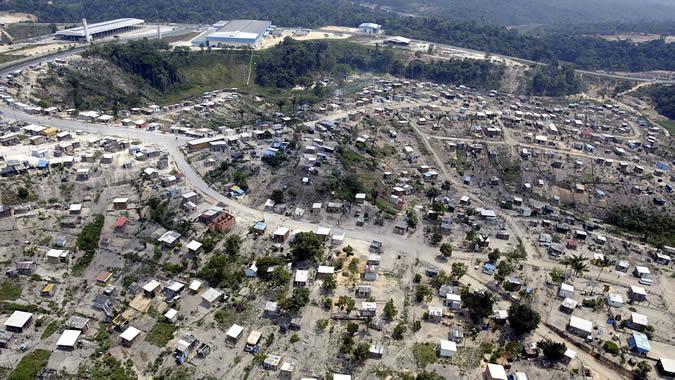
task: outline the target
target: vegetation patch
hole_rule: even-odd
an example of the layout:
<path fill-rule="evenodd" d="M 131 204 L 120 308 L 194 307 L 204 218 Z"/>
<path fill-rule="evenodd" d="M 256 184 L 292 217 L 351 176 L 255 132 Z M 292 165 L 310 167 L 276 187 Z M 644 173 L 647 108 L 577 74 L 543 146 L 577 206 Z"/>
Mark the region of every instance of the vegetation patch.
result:
<path fill-rule="evenodd" d="M 626 231 L 640 235 L 648 243 L 661 248 L 664 245 L 675 246 L 675 220 L 672 216 L 658 210 L 641 208 L 635 205 L 619 205 L 611 208 L 605 217 L 605 221 Z"/>
<path fill-rule="evenodd" d="M 14 282 L 9 281 L 5 281 L 0 284 L 0 300 L 7 300 L 12 301 L 17 300 L 21 296 L 22 292 L 22 287 Z"/>
<path fill-rule="evenodd" d="M 427 342 L 425 343 L 416 343 L 413 348 L 413 355 L 415 359 L 416 363 L 418 367 L 423 368 L 430 364 L 437 362 L 436 346 L 433 344 Z"/>
<path fill-rule="evenodd" d="M 61 322 L 57 320 L 54 320 L 49 323 L 46 327 L 41 336 L 41 339 L 45 339 L 52 335 L 59 330 L 60 326 L 61 326 Z"/>
<path fill-rule="evenodd" d="M 96 248 L 98 248 L 99 241 L 104 222 L 104 215 L 96 215 L 93 222 L 85 225 L 78 237 L 76 244 L 78 249 L 84 251 L 84 255 L 79 258 L 73 268 L 73 273 L 77 275 L 81 274 L 84 269 L 92 262 Z"/>
<path fill-rule="evenodd" d="M 51 353 L 45 350 L 36 350 L 25 355 L 21 360 L 15 369 L 11 372 L 7 378 L 7 380 L 18 380 L 35 379 L 39 371 L 46 366 Z"/>
<path fill-rule="evenodd" d="M 173 334 L 175 330 L 175 325 L 171 323 L 165 322 L 157 322 L 153 327 L 148 333 L 144 340 L 160 348 L 165 347 L 168 342 L 173 338 Z"/>

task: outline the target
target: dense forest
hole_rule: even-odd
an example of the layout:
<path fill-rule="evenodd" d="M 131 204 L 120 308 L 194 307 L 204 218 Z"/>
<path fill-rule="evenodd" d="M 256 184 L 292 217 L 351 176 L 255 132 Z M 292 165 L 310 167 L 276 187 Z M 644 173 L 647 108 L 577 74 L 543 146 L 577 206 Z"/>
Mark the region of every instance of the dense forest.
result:
<path fill-rule="evenodd" d="M 636 94 L 637 96 L 649 98 L 654 105 L 656 111 L 672 120 L 675 120 L 675 85 L 656 85 L 649 87 L 640 89 Z"/>
<path fill-rule="evenodd" d="M 44 22 L 74 22 L 85 16 L 92 21 L 131 16 L 144 18 L 149 21 L 208 23 L 221 19 L 244 18 L 270 19 L 278 26 L 297 26 L 314 27 L 326 25 L 355 26 L 362 22 L 373 21 L 383 25 L 388 34 L 398 35 L 533 60 L 540 61 L 556 60 L 576 64 L 579 68 L 628 71 L 663 70 L 675 70 L 675 44 L 667 44 L 662 39 L 640 44 L 622 41 L 614 42 L 567 32 L 547 32 L 542 35 L 527 34 L 501 26 L 492 26 L 474 21 L 457 21 L 432 17 L 405 17 L 376 8 L 367 8 L 342 0 L 276 0 L 273 7 L 267 0 L 235 0 L 224 2 L 217 0 L 148 0 L 141 2 L 129 0 L 90 0 L 86 1 L 74 0 L 64 0 L 49 3 L 45 0 L 8 0 L 0 4 L 0 10 L 10 9 L 35 13 Z"/>
<path fill-rule="evenodd" d="M 571 65 L 560 65 L 553 63 L 551 64 L 537 67 L 534 71 L 534 73 L 528 87 L 528 94 L 542 96 L 562 96 L 579 93 L 582 87 L 580 79 Z"/>
<path fill-rule="evenodd" d="M 370 3 L 390 6 L 397 10 L 424 16 L 431 16 L 456 20 L 475 20 L 482 23 L 509 25 L 538 24 L 571 24 L 597 22 L 613 22 L 622 21 L 641 22 L 647 20 L 666 20 L 673 21 L 675 17 L 675 3 L 668 0 L 558 0 L 554 1 L 546 0 L 391 0 L 369 0 Z"/>
<path fill-rule="evenodd" d="M 202 23 L 231 18 L 268 18 L 281 25 L 296 25 L 316 26 L 328 19 L 351 22 L 359 12 L 368 18 L 370 9 L 359 6 L 358 2 L 318 0 L 249 0 L 231 0 L 227 1 L 211 0 L 190 1 L 184 0 L 149 0 L 145 1 L 121 0 L 5 0 L 2 8 L 29 11 L 38 15 L 41 21 L 47 22 L 64 20 L 75 21 L 83 17 L 94 20 L 134 16 L 152 20 L 159 18 L 165 21 Z M 435 17 L 447 20 L 460 21 L 472 20 L 484 24 L 511 25 L 540 24 L 557 24 L 564 25 L 584 23 L 615 22 L 675 21 L 675 4 L 667 0 L 558 0 L 554 2 L 547 0 L 370 0 L 363 3 L 375 4 L 375 10 L 382 12 L 382 6 L 391 7 L 395 10 L 420 16 Z"/>
<path fill-rule="evenodd" d="M 345 75 L 352 70 L 386 73 L 411 79 L 433 81 L 439 83 L 459 83 L 469 86 L 485 88 L 498 88 L 504 70 L 501 66 L 478 60 L 450 60 L 427 62 L 416 59 L 409 62 L 403 55 L 396 56 L 394 49 L 377 47 L 369 48 L 351 43 L 343 42 L 312 41 L 300 42 L 287 38 L 256 63 L 256 82 L 261 85 L 287 88 L 299 85 L 306 85 L 312 82 L 311 75 L 318 72 L 331 73 L 337 76 Z"/>
<path fill-rule="evenodd" d="M 640 235 L 648 243 L 660 247 L 664 245 L 675 246 L 675 219 L 667 213 L 659 210 L 641 208 L 635 205 L 618 205 L 611 208 L 608 212 L 605 218 L 606 222 L 629 232 Z"/>

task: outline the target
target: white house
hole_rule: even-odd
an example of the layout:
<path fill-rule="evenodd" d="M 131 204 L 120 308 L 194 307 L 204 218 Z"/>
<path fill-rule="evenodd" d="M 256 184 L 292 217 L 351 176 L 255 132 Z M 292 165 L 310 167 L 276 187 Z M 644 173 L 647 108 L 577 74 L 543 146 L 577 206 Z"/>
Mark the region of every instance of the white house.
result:
<path fill-rule="evenodd" d="M 461 308 L 461 295 L 457 294 L 448 293 L 447 295 L 446 293 L 445 304 L 446 306 L 453 310 L 457 310 Z"/>
<path fill-rule="evenodd" d="M 133 342 L 140 334 L 140 330 L 132 326 L 129 326 L 120 336 L 123 345 L 128 346 L 130 346 Z"/>
<path fill-rule="evenodd" d="M 168 322 L 175 323 L 177 320 L 178 311 L 172 308 L 170 308 L 164 315 Z"/>
<path fill-rule="evenodd" d="M 624 300 L 623 302 L 623 298 L 620 294 L 616 293 L 608 293 L 607 296 L 607 303 L 609 306 L 618 308 L 623 306 Z"/>
<path fill-rule="evenodd" d="M 457 347 L 455 342 L 447 340 L 440 340 L 439 352 L 439 356 L 444 358 L 451 357 L 457 352 Z"/>
<path fill-rule="evenodd" d="M 584 338 L 588 338 L 592 334 L 593 326 L 592 322 L 575 316 L 571 316 L 568 328 L 569 331 L 574 334 Z"/>
<path fill-rule="evenodd" d="M 487 367 L 485 371 L 485 378 L 488 380 L 507 380 L 506 372 L 503 366 L 498 364 L 488 363 Z"/>
<path fill-rule="evenodd" d="M 203 303 L 209 306 L 210 307 L 211 306 L 219 300 L 223 295 L 223 293 L 213 288 L 210 288 L 204 292 L 201 296 Z"/>
<path fill-rule="evenodd" d="M 306 270 L 296 270 L 296 272 L 294 280 L 294 286 L 299 287 L 303 287 L 307 286 L 308 278 L 310 273 Z"/>
<path fill-rule="evenodd" d="M 77 343 L 82 332 L 78 330 L 65 330 L 60 337 L 57 342 L 57 348 L 63 350 L 73 350 Z"/>
<path fill-rule="evenodd" d="M 574 295 L 575 291 L 573 286 L 565 283 L 560 284 L 560 289 L 558 295 L 561 298 L 574 298 Z"/>

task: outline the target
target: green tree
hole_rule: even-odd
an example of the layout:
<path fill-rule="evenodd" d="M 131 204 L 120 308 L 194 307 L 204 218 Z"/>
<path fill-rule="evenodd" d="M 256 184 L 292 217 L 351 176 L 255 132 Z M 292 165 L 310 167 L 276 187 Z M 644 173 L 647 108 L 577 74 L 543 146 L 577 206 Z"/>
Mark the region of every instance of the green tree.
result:
<path fill-rule="evenodd" d="M 508 320 L 512 330 L 518 335 L 526 334 L 536 329 L 540 321 L 540 315 L 527 304 L 513 304 L 508 311 Z"/>
<path fill-rule="evenodd" d="M 368 343 L 362 342 L 357 345 L 353 352 L 353 357 L 355 362 L 360 363 L 361 363 L 365 362 L 369 355 L 370 346 Z"/>
<path fill-rule="evenodd" d="M 463 305 L 468 309 L 470 316 L 474 321 L 479 322 L 493 313 L 494 297 L 487 291 L 476 291 L 470 292 L 468 289 L 464 289 L 461 294 Z"/>
<path fill-rule="evenodd" d="M 406 323 L 402 321 L 397 324 L 394 329 L 392 336 L 395 340 L 399 340 L 403 339 L 404 335 L 407 331 L 407 327 Z"/>
<path fill-rule="evenodd" d="M 570 267 L 575 276 L 579 276 L 581 274 L 588 271 L 588 265 L 587 261 L 583 256 L 579 254 L 580 255 L 573 255 L 571 260 Z"/>
<path fill-rule="evenodd" d="M 323 279 L 322 288 L 326 291 L 331 292 L 335 290 L 337 286 L 337 282 L 332 274 L 326 274 Z"/>
<path fill-rule="evenodd" d="M 415 212 L 410 209 L 406 211 L 406 222 L 408 226 L 409 227 L 413 229 L 417 228 L 418 222 L 417 216 Z"/>
<path fill-rule="evenodd" d="M 430 237 L 430 242 L 434 245 L 436 245 L 442 241 L 442 235 L 439 231 L 435 230 L 436 231 L 433 231 Z"/>
<path fill-rule="evenodd" d="M 447 180 L 445 180 L 441 185 L 441 189 L 446 192 L 446 196 L 451 188 L 451 182 Z"/>
<path fill-rule="evenodd" d="M 225 252 L 230 255 L 238 255 L 242 242 L 242 238 L 238 235 L 229 235 L 225 242 Z"/>
<path fill-rule="evenodd" d="M 440 191 L 435 187 L 431 186 L 427 188 L 425 192 L 426 195 L 429 199 L 431 203 L 435 203 L 436 197 L 438 197 L 440 195 Z"/>
<path fill-rule="evenodd" d="M 439 249 L 443 257 L 447 259 L 448 258 L 452 256 L 453 249 L 451 244 L 447 243 L 442 243 Z"/>
<path fill-rule="evenodd" d="M 292 293 L 292 297 L 283 297 L 279 300 L 278 304 L 281 309 L 294 313 L 299 312 L 302 307 L 306 306 L 309 302 L 309 289 L 305 288 L 295 288 Z"/>
<path fill-rule="evenodd" d="M 336 304 L 339 308 L 347 313 L 349 313 L 354 309 L 355 305 L 355 300 L 348 296 L 340 296 L 337 303 Z"/>
<path fill-rule="evenodd" d="M 466 264 L 460 262 L 456 262 L 452 264 L 451 271 L 451 277 L 455 280 L 459 280 L 467 272 L 467 268 Z"/>
<path fill-rule="evenodd" d="M 324 247 L 324 241 L 322 237 L 313 232 L 300 232 L 295 235 L 294 239 L 290 244 L 291 252 L 296 260 L 315 260 L 322 254 Z"/>
<path fill-rule="evenodd" d="M 385 316 L 387 320 L 393 320 L 396 316 L 398 311 L 394 305 L 393 299 L 389 298 L 391 299 L 385 304 L 383 311 Z"/>
<path fill-rule="evenodd" d="M 353 322 L 349 322 L 346 328 L 348 333 L 352 335 L 354 335 L 359 329 L 359 325 Z"/>
<path fill-rule="evenodd" d="M 488 253 L 488 259 L 490 263 L 496 263 L 499 258 L 501 257 L 501 252 L 498 250 L 500 249 L 494 249 Z"/>
<path fill-rule="evenodd" d="M 537 345 L 542 351 L 546 359 L 553 361 L 558 361 L 562 359 L 567 349 L 565 344 L 563 343 L 554 342 L 550 340 L 546 339 L 538 342 Z"/>
<path fill-rule="evenodd" d="M 284 194 L 283 190 L 277 189 L 276 189 L 272 191 L 270 198 L 270 199 L 276 203 L 274 204 L 280 204 L 284 202 Z"/>
<path fill-rule="evenodd" d="M 432 291 L 428 286 L 419 284 L 415 288 L 415 295 L 417 302 L 429 302 L 431 299 L 433 295 Z"/>
<path fill-rule="evenodd" d="M 641 362 L 638 362 L 633 371 L 634 379 L 637 380 L 645 380 L 649 378 L 649 373 L 652 369 L 648 362 L 644 361 L 639 361 Z"/>
<path fill-rule="evenodd" d="M 289 284 L 290 278 L 290 273 L 282 266 L 278 266 L 271 272 L 270 280 L 273 286 L 279 287 L 284 286 Z"/>
<path fill-rule="evenodd" d="M 20 187 L 17 191 L 17 193 L 18 197 L 22 200 L 26 200 L 30 194 L 28 190 L 24 187 Z"/>

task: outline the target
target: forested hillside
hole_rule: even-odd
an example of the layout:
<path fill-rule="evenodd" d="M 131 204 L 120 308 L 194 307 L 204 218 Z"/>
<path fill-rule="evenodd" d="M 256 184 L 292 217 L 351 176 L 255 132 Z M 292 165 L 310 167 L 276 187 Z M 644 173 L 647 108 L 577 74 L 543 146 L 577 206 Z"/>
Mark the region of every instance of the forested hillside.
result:
<path fill-rule="evenodd" d="M 278 46 L 270 50 L 256 65 L 256 82 L 261 85 L 285 88 L 301 85 L 310 84 L 312 74 L 323 72 L 340 76 L 354 70 L 384 73 L 420 80 L 428 80 L 440 83 L 454 83 L 483 88 L 498 88 L 504 70 L 502 66 L 478 60 L 450 60 L 425 62 L 418 59 L 410 60 L 404 56 L 397 56 L 393 50 L 388 48 L 368 48 L 348 42 L 337 42 L 317 41 L 299 42 L 288 38 Z"/>
<path fill-rule="evenodd" d="M 219 19 L 248 18 L 270 19 L 278 26 L 297 26 L 314 27 L 326 25 L 355 26 L 362 22 L 373 21 L 383 25 L 388 34 L 398 35 L 539 61 L 557 60 L 574 64 L 581 68 L 626 71 L 675 70 L 675 44 L 666 44 L 662 39 L 638 45 L 624 41 L 612 42 L 571 33 L 547 32 L 540 36 L 521 33 L 514 29 L 485 25 L 478 22 L 455 22 L 451 20 L 431 17 L 404 17 L 374 9 L 367 8 L 342 0 L 276 0 L 272 2 L 263 0 L 236 0 L 225 2 L 218 0 L 147 0 L 142 2 L 130 0 L 91 0 L 82 2 L 82 11 L 79 0 L 61 0 L 50 5 L 44 0 L 7 0 L 0 5 L 0 10 L 11 9 L 36 13 L 43 22 L 77 22 L 84 14 L 91 22 L 120 17 L 140 17 L 150 21 L 156 20 L 177 22 L 210 23 Z"/>
<path fill-rule="evenodd" d="M 554 63 L 544 66 L 540 66 L 535 69 L 527 91 L 530 95 L 549 96 L 563 96 L 577 93 L 582 89 L 582 85 L 580 79 L 573 68 L 568 65 L 558 65 Z"/>
<path fill-rule="evenodd" d="M 654 105 L 656 111 L 672 120 L 675 120 L 675 85 L 656 85 L 649 87 L 640 89 L 636 95 L 649 98 Z"/>
<path fill-rule="evenodd" d="M 533 24 L 570 24 L 624 21 L 666 20 L 675 21 L 675 3 L 668 0 L 557 0 L 448 0 L 370 0 L 374 3 L 391 6 L 398 10 L 411 13 L 457 20 L 474 20 L 484 23 L 508 25 Z"/>

